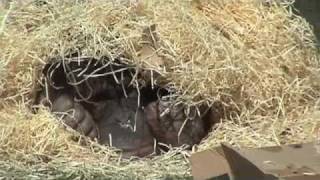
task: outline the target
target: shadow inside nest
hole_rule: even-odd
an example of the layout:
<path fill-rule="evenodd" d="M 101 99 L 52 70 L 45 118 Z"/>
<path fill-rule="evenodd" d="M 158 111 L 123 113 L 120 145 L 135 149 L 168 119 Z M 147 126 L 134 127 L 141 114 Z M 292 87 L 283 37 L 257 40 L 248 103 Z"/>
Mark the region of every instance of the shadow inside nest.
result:
<path fill-rule="evenodd" d="M 96 140 L 101 144 L 115 147 L 121 150 L 123 157 L 130 157 L 134 156 L 143 157 L 155 155 L 168 150 L 172 147 L 186 146 L 190 149 L 193 145 L 197 144 L 206 136 L 217 119 L 213 117 L 211 108 L 207 106 L 189 107 L 182 103 L 175 103 L 174 98 L 177 93 L 164 86 L 157 85 L 157 81 L 162 77 L 157 73 L 151 70 L 142 69 L 123 63 L 119 58 L 112 61 L 107 58 L 96 59 L 89 57 L 80 57 L 77 56 L 68 58 L 57 58 L 50 61 L 44 67 L 41 74 L 41 79 L 36 86 L 33 107 L 35 111 L 39 105 L 50 107 L 51 112 L 65 125 L 79 132 L 84 135 Z"/>
<path fill-rule="evenodd" d="M 294 13 L 305 18 L 308 23 L 310 23 L 313 28 L 314 33 L 317 39 L 317 44 L 319 47 L 320 33 L 320 10 L 319 12 L 320 6 L 320 1 L 318 0 L 310 0 L 306 2 L 305 0 L 296 0 L 293 5 L 295 9 L 294 8 Z"/>

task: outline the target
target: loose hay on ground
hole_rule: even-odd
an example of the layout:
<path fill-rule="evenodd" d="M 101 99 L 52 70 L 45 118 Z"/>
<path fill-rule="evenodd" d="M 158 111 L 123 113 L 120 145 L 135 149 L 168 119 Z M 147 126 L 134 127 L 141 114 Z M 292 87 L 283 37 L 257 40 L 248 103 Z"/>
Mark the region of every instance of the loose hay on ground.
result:
<path fill-rule="evenodd" d="M 2 119 L 0 124 L 1 132 L 0 141 L 1 139 L 0 152 L 0 176 L 17 178 L 27 176 L 30 178 L 32 176 L 40 178 L 55 178 L 59 177 L 63 179 L 71 178 L 84 177 L 88 179 L 97 178 L 108 178 L 115 177 L 129 179 L 132 177 L 147 177 L 152 179 L 159 177 L 173 177 L 177 176 L 181 178 L 188 177 L 188 166 L 181 156 L 173 156 L 181 150 L 177 149 L 160 157 L 156 157 L 152 160 L 142 160 L 136 159 L 135 161 L 125 160 L 120 160 L 118 155 L 116 155 L 115 150 L 101 146 L 93 142 L 89 142 L 85 147 L 70 139 L 79 137 L 77 133 L 68 133 L 55 123 L 52 115 L 46 111 L 42 110 L 38 115 L 31 115 L 25 107 L 21 106 L 21 108 L 5 112 L 1 112 L 0 118 Z"/>
<path fill-rule="evenodd" d="M 126 178 L 133 177 L 144 179 L 164 178 L 170 175 L 183 178 L 190 176 L 190 168 L 183 154 L 190 153 L 180 149 L 174 150 L 162 156 L 152 159 L 132 161 L 121 161 L 111 148 L 102 147 L 92 144 L 83 147 L 70 140 L 70 135 L 57 126 L 50 115 L 44 111 L 34 116 L 25 108 L 30 102 L 29 95 L 32 89 L 34 70 L 42 67 L 48 58 L 79 52 L 83 55 L 95 57 L 107 56 L 112 59 L 120 54 L 125 54 L 129 62 L 140 67 L 155 69 L 165 76 L 164 84 L 171 86 L 178 91 L 179 100 L 189 105 L 196 105 L 202 103 L 223 103 L 223 123 L 216 126 L 207 139 L 199 146 L 200 150 L 207 149 L 225 141 L 240 146 L 258 147 L 262 146 L 314 140 L 320 122 L 319 113 L 319 103 L 320 87 L 318 54 L 314 44 L 314 36 L 309 25 L 303 19 L 292 14 L 282 5 L 273 4 L 265 7 L 253 0 L 216 1 L 191 1 L 155 0 L 145 1 L 133 6 L 128 6 L 124 3 L 115 3 L 103 1 L 76 3 L 50 0 L 47 5 L 36 7 L 32 5 L 12 10 L 12 22 L 7 25 L 0 41 L 0 58 L 3 65 L 4 75 L 0 81 L 6 87 L 1 91 L 1 152 L 0 169 L 5 169 L 0 176 L 30 177 L 58 177 L 63 178 L 80 176 L 88 178 L 97 176 Z M 155 22 L 160 41 L 151 45 L 156 46 L 158 55 L 162 57 L 164 67 L 153 66 L 156 62 L 142 61 L 139 52 L 144 45 L 142 34 L 143 30 Z M 181 154 L 174 156 L 177 152 Z"/>

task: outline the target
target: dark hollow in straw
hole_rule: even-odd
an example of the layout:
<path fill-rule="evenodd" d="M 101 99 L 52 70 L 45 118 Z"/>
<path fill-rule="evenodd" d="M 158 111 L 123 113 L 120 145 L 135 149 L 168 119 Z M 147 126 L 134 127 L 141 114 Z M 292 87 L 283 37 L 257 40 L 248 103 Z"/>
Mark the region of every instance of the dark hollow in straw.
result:
<path fill-rule="evenodd" d="M 120 57 L 112 61 L 107 58 L 96 59 L 74 55 L 72 57 L 51 59 L 43 70 L 43 80 L 35 96 L 34 105 L 41 104 L 50 107 L 51 110 L 64 124 L 93 139 L 97 139 L 100 144 L 113 146 L 122 150 L 124 157 L 137 156 L 142 157 L 153 154 L 158 154 L 162 150 L 166 151 L 173 147 L 178 147 L 186 144 L 190 148 L 195 144 L 199 143 L 203 137 L 205 137 L 211 126 L 211 118 L 205 117 L 210 107 L 193 108 L 189 108 L 183 104 L 174 104 L 169 92 L 165 88 L 152 84 L 149 82 L 140 83 L 146 76 L 140 77 L 142 71 L 146 74 L 146 70 L 138 70 L 134 67 L 121 62 Z M 153 77 L 148 79 L 157 79 Z"/>

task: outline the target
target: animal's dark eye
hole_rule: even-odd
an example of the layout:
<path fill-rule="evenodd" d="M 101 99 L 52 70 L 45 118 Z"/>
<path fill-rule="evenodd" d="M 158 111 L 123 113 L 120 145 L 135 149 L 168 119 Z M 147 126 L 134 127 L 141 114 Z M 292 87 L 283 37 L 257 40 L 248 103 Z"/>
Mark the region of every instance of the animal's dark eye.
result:
<path fill-rule="evenodd" d="M 121 119 L 120 118 L 116 118 L 115 117 L 114 122 L 118 123 L 122 123 Z"/>

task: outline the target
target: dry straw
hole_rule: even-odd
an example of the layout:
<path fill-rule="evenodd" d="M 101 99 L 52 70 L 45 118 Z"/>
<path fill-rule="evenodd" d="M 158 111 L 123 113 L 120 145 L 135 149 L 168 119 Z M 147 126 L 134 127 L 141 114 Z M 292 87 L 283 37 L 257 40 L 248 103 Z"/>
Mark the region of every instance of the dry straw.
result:
<path fill-rule="evenodd" d="M 197 149 L 204 150 L 225 141 L 238 146 L 257 147 L 315 140 L 320 121 L 319 110 L 320 80 L 319 75 L 320 70 L 317 50 L 314 44 L 314 36 L 310 27 L 305 20 L 292 14 L 290 10 L 290 3 L 277 4 L 273 3 L 263 5 L 255 0 L 201 0 L 197 1 L 151 0 L 131 4 L 126 1 L 68 1 L 50 0 L 44 5 L 33 3 L 11 9 L 0 37 L 0 86 L 6 87 L 0 90 L 1 105 L 0 126 L 0 176 L 39 179 L 47 177 L 64 179 L 77 177 L 90 179 L 96 177 L 127 179 L 133 177 L 139 179 L 162 179 L 169 177 L 185 179 L 190 176 L 190 167 L 186 158 L 191 153 L 180 148 L 175 149 L 163 155 L 152 159 L 128 160 L 120 160 L 114 149 L 100 146 L 93 142 L 88 142 L 81 146 L 74 139 L 79 136 L 75 133 L 69 133 L 59 126 L 47 111 L 43 110 L 38 114 L 31 114 L 28 109 L 35 71 L 43 66 L 49 58 L 79 52 L 83 55 L 97 57 L 106 56 L 112 59 L 122 54 L 129 58 L 127 62 L 136 66 L 156 70 L 164 76 L 163 83 L 177 90 L 178 100 L 190 105 L 197 105 L 203 103 L 215 103 L 222 104 L 221 111 L 224 115 L 221 123 L 216 125 L 214 129 Z M 143 31 L 155 23 L 159 41 L 151 43 L 161 61 L 158 67 L 158 58 L 142 59 L 145 45 Z"/>

